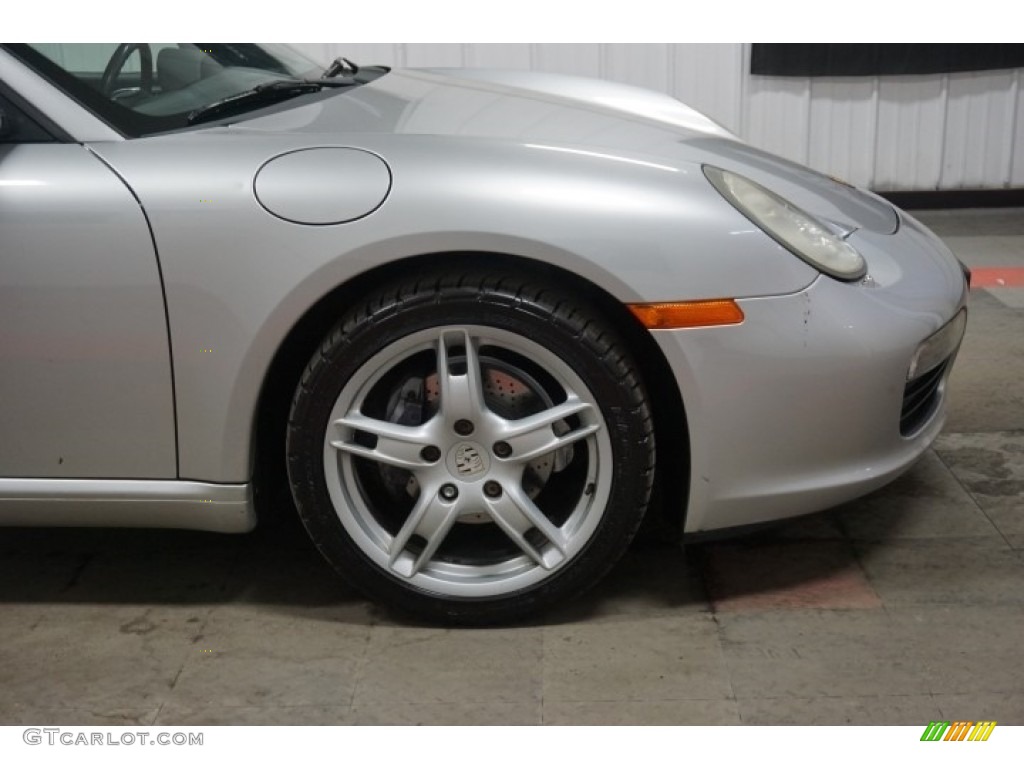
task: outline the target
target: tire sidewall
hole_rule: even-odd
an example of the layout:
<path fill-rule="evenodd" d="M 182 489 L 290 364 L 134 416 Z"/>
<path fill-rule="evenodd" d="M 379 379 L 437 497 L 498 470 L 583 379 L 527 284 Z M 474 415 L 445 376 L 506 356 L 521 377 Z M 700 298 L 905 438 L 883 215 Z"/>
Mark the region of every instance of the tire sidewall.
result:
<path fill-rule="evenodd" d="M 636 418 L 638 407 L 646 408 L 624 373 L 630 369 L 619 356 L 613 363 L 606 351 L 608 331 L 598 322 L 582 319 L 593 314 L 549 302 L 526 302 L 517 296 L 496 290 L 449 291 L 441 301 L 437 294 L 401 297 L 359 317 L 343 319 L 310 365 L 293 401 L 287 440 L 287 462 L 293 493 L 303 522 L 319 551 L 355 586 L 385 602 L 429 618 L 488 623 L 515 618 L 558 599 L 574 595 L 592 585 L 623 552 L 639 524 L 650 490 L 649 473 L 637 471 L 637 455 L 651 451 L 652 435 L 643 429 L 644 420 Z M 415 332 L 447 325 L 470 325 L 492 327 L 520 335 L 544 346 L 576 372 L 595 396 L 613 449 L 609 499 L 598 526 L 580 551 L 547 578 L 528 588 L 499 597 L 465 598 L 432 593 L 405 582 L 377 566 L 349 536 L 330 498 L 322 459 L 329 417 L 344 386 L 374 354 Z M 644 468 L 653 463 L 646 454 L 640 462 Z"/>

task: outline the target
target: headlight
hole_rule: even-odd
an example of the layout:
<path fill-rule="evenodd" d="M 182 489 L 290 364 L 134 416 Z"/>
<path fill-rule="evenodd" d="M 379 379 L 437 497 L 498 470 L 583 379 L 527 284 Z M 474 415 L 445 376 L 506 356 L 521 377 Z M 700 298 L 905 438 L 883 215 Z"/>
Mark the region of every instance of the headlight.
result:
<path fill-rule="evenodd" d="M 842 280 L 857 280 L 866 274 L 866 261 L 853 247 L 830 231 L 816 219 L 778 195 L 745 177 L 711 166 L 703 166 L 705 176 L 723 197 L 745 216 L 781 245 L 820 271 Z"/>

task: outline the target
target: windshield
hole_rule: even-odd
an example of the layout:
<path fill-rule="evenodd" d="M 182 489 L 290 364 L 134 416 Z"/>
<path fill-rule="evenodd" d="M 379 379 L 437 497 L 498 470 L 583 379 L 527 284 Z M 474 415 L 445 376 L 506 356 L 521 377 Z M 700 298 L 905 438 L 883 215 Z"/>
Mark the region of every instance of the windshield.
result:
<path fill-rule="evenodd" d="M 61 44 L 10 45 L 9 50 L 125 135 L 138 136 L 185 127 L 193 113 L 223 100 L 282 79 L 299 81 L 320 78 L 325 67 L 288 46 L 274 44 L 197 43 L 133 44 Z M 232 114 L 265 107 L 265 101 L 255 100 L 251 103 L 243 103 Z"/>

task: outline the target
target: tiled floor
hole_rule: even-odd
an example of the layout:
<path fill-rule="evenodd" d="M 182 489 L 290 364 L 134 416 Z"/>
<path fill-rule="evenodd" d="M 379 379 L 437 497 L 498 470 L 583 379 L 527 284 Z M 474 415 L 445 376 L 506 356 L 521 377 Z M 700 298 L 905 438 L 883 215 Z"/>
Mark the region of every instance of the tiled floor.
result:
<path fill-rule="evenodd" d="M 859 501 L 746 538 L 675 547 L 650 541 L 638 544 L 599 589 L 533 624 L 509 629 L 451 630 L 409 625 L 371 606 L 338 583 L 293 525 L 235 538 L 183 532 L 18 530 L 0 531 L 0 722 L 93 724 L 348 723 L 926 724 L 931 719 L 988 719 L 1024 725 L 1024 287 L 976 290 L 968 333 L 951 386 L 951 412 L 946 434 L 912 471 L 887 488 Z M 1024 267 L 1024 210 L 920 213 L 970 266 Z"/>

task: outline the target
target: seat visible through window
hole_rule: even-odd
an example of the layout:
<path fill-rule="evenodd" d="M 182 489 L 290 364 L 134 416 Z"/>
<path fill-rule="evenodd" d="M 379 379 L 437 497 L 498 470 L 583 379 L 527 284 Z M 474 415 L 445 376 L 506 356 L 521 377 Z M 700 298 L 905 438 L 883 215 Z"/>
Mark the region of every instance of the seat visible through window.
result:
<path fill-rule="evenodd" d="M 158 84 L 163 92 L 178 90 L 214 74 L 223 67 L 202 51 L 195 48 L 165 48 L 159 51 L 157 58 L 157 72 Z"/>

